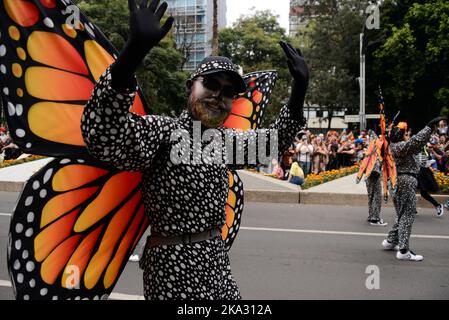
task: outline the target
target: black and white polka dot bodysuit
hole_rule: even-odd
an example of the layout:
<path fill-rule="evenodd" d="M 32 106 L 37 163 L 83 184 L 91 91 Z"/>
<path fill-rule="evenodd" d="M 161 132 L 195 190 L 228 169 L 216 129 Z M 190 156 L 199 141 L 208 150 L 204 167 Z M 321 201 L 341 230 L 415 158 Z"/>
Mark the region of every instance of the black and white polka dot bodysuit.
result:
<path fill-rule="evenodd" d="M 81 127 L 83 136 L 90 153 L 98 159 L 111 164 L 121 170 L 143 172 L 142 185 L 142 195 L 146 213 L 150 218 L 151 233 L 163 236 L 177 236 L 187 233 L 198 233 L 223 226 L 225 222 L 225 208 L 228 192 L 228 169 L 238 168 L 228 164 L 175 164 L 171 161 L 170 153 L 174 143 L 169 141 L 173 130 L 185 130 L 192 135 L 192 119 L 186 111 L 178 118 L 151 115 L 140 116 L 128 111 L 133 102 L 136 93 L 128 94 L 118 93 L 111 88 L 111 75 L 109 67 L 95 87 L 91 98 L 85 108 L 82 118 Z M 144 271 L 144 287 L 145 297 L 149 299 L 240 299 L 239 291 L 231 273 L 229 259 L 220 236 L 212 239 L 186 245 L 159 246 L 148 249 L 143 265 Z M 285 151 L 300 128 L 300 123 L 290 118 L 288 108 L 284 107 L 278 119 L 270 128 L 278 129 L 279 153 Z M 251 130 L 240 134 L 249 135 L 250 139 L 256 138 L 259 130 Z"/>
<path fill-rule="evenodd" d="M 381 166 L 379 160 L 376 160 L 374 167 L 370 175 L 366 180 L 367 191 L 368 195 L 368 208 L 369 210 L 368 221 L 377 221 L 381 220 L 380 213 L 381 215 L 382 199 L 382 185 L 381 183 L 382 179 L 381 170 Z"/>
<path fill-rule="evenodd" d="M 429 140 L 431 135 L 431 128 L 427 126 L 407 141 L 390 144 L 390 149 L 395 161 L 398 174 L 396 191 L 392 194 L 397 216 L 396 222 L 387 236 L 387 240 L 391 243 L 398 244 L 400 249 L 409 249 L 409 244 L 413 223 L 415 219 L 416 207 L 417 176 L 418 176 L 420 164 L 418 157 L 419 152 L 426 144 Z"/>

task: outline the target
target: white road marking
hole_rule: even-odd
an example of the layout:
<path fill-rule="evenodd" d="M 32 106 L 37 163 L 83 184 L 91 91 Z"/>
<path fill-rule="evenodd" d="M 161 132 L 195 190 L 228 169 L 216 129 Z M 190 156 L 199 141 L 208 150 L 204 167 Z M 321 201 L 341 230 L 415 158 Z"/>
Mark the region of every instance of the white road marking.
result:
<path fill-rule="evenodd" d="M 140 295 L 131 295 L 127 294 L 115 293 L 113 291 L 109 297 L 109 299 L 118 300 L 145 300 L 144 296 Z"/>
<path fill-rule="evenodd" d="M 145 300 L 144 296 L 140 295 L 134 295 L 118 293 L 117 293 L 114 292 L 110 294 L 109 299 L 118 300 Z M 4 280 L 0 280 L 0 287 L 7 287 L 11 288 L 12 286 L 11 282 L 9 281 Z"/>
<path fill-rule="evenodd" d="M 241 227 L 242 230 L 257 231 L 281 232 L 298 233 L 320 234 L 339 235 L 362 236 L 368 236 L 385 237 L 387 233 L 370 233 L 356 232 L 336 231 L 314 230 L 290 229 L 269 228 L 253 227 Z M 443 239 L 448 240 L 449 236 L 433 235 L 411 235 L 412 238 L 433 239 Z"/>
<path fill-rule="evenodd" d="M 385 237 L 387 234 L 379 233 L 370 233 L 354 232 L 336 231 L 314 230 L 292 229 L 269 228 L 253 227 L 241 227 L 242 230 L 255 231 L 281 232 L 294 233 L 319 234 L 338 235 L 361 236 L 366 236 Z M 112 292 L 108 299 L 119 300 L 144 300 L 144 296 L 140 295 L 134 295 L 118 293 Z M 433 235 L 412 235 L 413 238 L 430 239 L 440 239 L 449 240 L 449 236 Z M 0 280 L 0 287 L 12 287 L 11 281 Z M 9 216 L 12 214 L 0 213 L 0 215 Z"/>
<path fill-rule="evenodd" d="M 9 213 L 8 213 L 0 213 L 0 216 L 8 216 L 9 217 L 13 215 Z"/>

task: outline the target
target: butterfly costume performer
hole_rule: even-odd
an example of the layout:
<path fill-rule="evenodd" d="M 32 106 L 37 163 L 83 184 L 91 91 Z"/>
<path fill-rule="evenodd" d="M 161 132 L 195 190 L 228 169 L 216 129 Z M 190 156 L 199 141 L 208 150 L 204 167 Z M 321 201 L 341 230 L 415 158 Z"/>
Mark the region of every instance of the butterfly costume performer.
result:
<path fill-rule="evenodd" d="M 372 173 L 382 173 L 382 177 L 384 194 L 384 200 L 388 201 L 388 182 L 392 190 L 394 190 L 396 186 L 397 176 L 395 162 L 390 150 L 387 135 L 385 109 L 382 96 L 380 93 L 380 101 L 379 105 L 380 113 L 380 125 L 381 133 L 379 137 L 372 139 L 365 153 L 365 156 L 360 165 L 359 171 L 356 177 L 356 183 L 359 183 L 365 174 L 365 179 L 367 180 L 371 177 Z M 395 120 L 393 119 L 389 126 L 388 132 L 389 130 L 390 132 Z M 379 187 L 373 189 L 379 190 Z M 377 200 L 376 203 L 380 201 Z"/>
<path fill-rule="evenodd" d="M 106 299 L 113 289 L 133 249 L 146 229 L 150 227 L 151 235 L 146 247 L 142 264 L 144 271 L 144 294 L 147 299 L 239 299 L 240 293 L 231 273 L 228 252 L 239 230 L 243 207 L 243 185 L 235 170 L 249 163 L 235 165 L 224 163 L 172 163 L 170 154 L 173 144 L 170 133 L 182 131 L 192 138 L 196 119 L 208 124 L 208 108 L 188 109 L 178 118 L 151 115 L 133 74 L 143 58 L 169 31 L 173 22 L 171 16 L 161 27 L 160 23 L 168 4 L 144 0 L 137 6 L 133 0 L 129 0 L 130 16 L 130 37 L 119 55 L 98 29 L 68 0 L 0 0 L 0 88 L 9 128 L 15 141 L 24 152 L 55 157 L 45 167 L 31 177 L 22 191 L 11 221 L 8 246 L 8 267 L 16 299 Z M 235 147 L 244 149 L 261 134 L 268 136 L 272 132 L 258 129 L 275 81 L 276 73 L 272 71 L 255 72 L 238 78 L 235 66 L 225 57 L 213 57 L 203 62 L 188 82 L 193 90 L 200 78 L 204 80 L 207 73 L 228 74 L 238 96 L 231 100 L 232 108 L 219 132 L 229 128 L 245 142 Z M 301 52 L 281 41 L 293 79 L 291 97 L 272 128 L 278 130 L 279 154 L 283 153 L 304 124 L 303 105 L 308 82 L 308 70 Z M 73 13 L 79 13 L 79 18 L 68 22 Z M 224 85 L 219 90 L 224 93 Z"/>
<path fill-rule="evenodd" d="M 381 206 L 382 204 L 381 198 L 382 190 L 381 178 L 383 183 L 384 197 L 385 203 L 388 199 L 388 194 L 389 190 L 394 190 L 396 186 L 397 175 L 395 162 L 390 150 L 386 132 L 386 125 L 385 108 L 381 92 L 379 105 L 380 113 L 380 123 L 381 133 L 378 138 L 374 133 L 366 151 L 365 156 L 360 165 L 359 171 L 356 177 L 356 183 L 360 183 L 364 174 L 367 187 L 368 197 L 369 214 L 367 220 L 373 225 L 386 225 L 380 217 Z M 389 132 L 394 124 L 394 119 L 389 127 Z"/>

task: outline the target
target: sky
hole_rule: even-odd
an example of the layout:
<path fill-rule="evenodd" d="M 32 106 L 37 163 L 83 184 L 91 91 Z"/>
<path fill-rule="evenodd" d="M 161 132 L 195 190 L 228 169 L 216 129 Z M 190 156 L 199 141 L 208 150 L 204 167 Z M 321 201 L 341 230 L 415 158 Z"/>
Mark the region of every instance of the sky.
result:
<path fill-rule="evenodd" d="M 281 26 L 288 32 L 289 26 L 289 0 L 227 0 L 227 26 L 231 26 L 242 14 L 246 15 L 250 14 L 254 11 L 250 10 L 253 6 L 257 10 L 270 10 L 274 14 L 280 16 L 279 22 Z"/>

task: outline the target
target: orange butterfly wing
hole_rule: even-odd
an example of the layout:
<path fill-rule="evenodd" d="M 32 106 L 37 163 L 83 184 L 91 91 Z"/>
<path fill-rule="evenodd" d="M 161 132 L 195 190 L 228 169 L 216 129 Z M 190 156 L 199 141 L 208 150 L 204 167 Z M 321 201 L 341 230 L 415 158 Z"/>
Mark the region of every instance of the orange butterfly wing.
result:
<path fill-rule="evenodd" d="M 67 16 L 61 13 L 66 11 L 68 5 L 61 1 L 48 0 L 44 1 L 2 0 L 0 6 L 0 92 L 4 101 L 5 111 L 12 138 L 25 153 L 55 156 L 78 155 L 88 154 L 79 127 L 84 106 L 89 98 L 96 82 L 109 65 L 114 61 L 117 53 L 101 32 L 81 14 L 79 23 L 74 27 L 67 24 Z M 147 109 L 140 90 L 131 111 L 145 115 Z"/>
<path fill-rule="evenodd" d="M 383 150 L 384 158 L 382 168 L 383 181 L 384 193 L 384 199 L 387 200 L 388 198 L 388 181 L 390 181 L 392 190 L 395 190 L 397 181 L 397 174 L 396 165 L 393 157 L 390 151 L 387 141 L 384 141 Z"/>
<path fill-rule="evenodd" d="M 225 122 L 224 127 L 244 130 L 255 129 L 261 125 L 262 118 L 267 106 L 278 75 L 275 71 L 262 71 L 247 74 L 242 77 L 247 85 L 247 91 L 244 93 L 239 95 L 233 102 L 231 113 Z"/>
<path fill-rule="evenodd" d="M 244 130 L 257 129 L 261 124 L 263 115 L 267 106 L 277 78 L 277 73 L 273 71 L 263 71 L 246 74 L 242 77 L 247 85 L 247 91 L 239 95 L 233 102 L 231 113 L 223 127 Z M 222 229 L 222 237 L 225 242 L 226 250 L 230 249 L 240 227 L 244 203 L 243 194 L 243 184 L 236 171 L 228 170 L 229 184 L 228 197 L 226 207 L 226 222 Z"/>
<path fill-rule="evenodd" d="M 70 158 L 54 160 L 30 178 L 21 195 L 11 222 L 8 249 L 9 270 L 17 299 L 104 299 L 112 290 L 127 262 L 128 257 L 149 224 L 141 199 L 140 187 L 141 173 L 118 172 L 90 160 Z"/>
<path fill-rule="evenodd" d="M 67 17 L 64 13 L 71 2 L 50 0 L 31 1 L 17 0 L 2 0 L 0 4 L 0 90 L 10 131 L 15 142 L 27 153 L 66 157 L 55 160 L 30 179 L 22 193 L 12 219 L 8 252 L 8 266 L 17 299 L 102 298 L 111 291 L 126 263 L 129 255 L 150 222 L 145 216 L 139 189 L 141 174 L 122 172 L 109 168 L 89 158 L 81 135 L 80 121 L 84 106 L 101 74 L 115 59 L 116 51 L 97 28 L 82 15 L 75 28 L 66 24 Z M 131 111 L 142 115 L 146 113 L 146 105 L 139 91 Z"/>
<path fill-rule="evenodd" d="M 221 231 L 222 237 L 225 242 L 226 251 L 230 249 L 235 239 L 240 227 L 242 213 L 243 211 L 244 201 L 243 184 L 238 174 L 234 171 L 228 171 L 229 181 L 229 185 L 228 196 L 226 206 L 226 222 Z"/>
<path fill-rule="evenodd" d="M 376 142 L 376 140 L 372 140 L 369 145 L 366 152 L 365 153 L 365 157 L 361 162 L 359 171 L 356 177 L 356 181 L 358 184 L 361 180 L 364 174 L 368 177 L 372 170 L 377 159 Z"/>
<path fill-rule="evenodd" d="M 386 202 L 388 198 L 388 181 L 390 181 L 393 191 L 396 187 L 397 175 L 395 162 L 393 157 L 390 151 L 388 141 L 386 138 L 387 135 L 386 132 L 387 123 L 386 125 L 385 109 L 384 104 L 382 101 L 379 105 L 380 113 L 380 123 L 382 139 L 381 140 L 381 144 L 379 144 L 378 149 L 380 154 L 379 156 L 382 160 L 382 176 L 383 182 L 384 198 Z M 393 121 L 389 126 L 389 130 L 391 131 L 393 125 Z"/>

